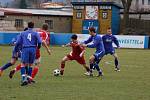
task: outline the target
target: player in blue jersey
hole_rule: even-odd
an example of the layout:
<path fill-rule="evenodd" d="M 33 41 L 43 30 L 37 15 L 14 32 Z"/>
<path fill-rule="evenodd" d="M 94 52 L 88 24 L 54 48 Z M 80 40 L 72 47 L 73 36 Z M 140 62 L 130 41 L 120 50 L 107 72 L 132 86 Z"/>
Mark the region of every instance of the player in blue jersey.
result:
<path fill-rule="evenodd" d="M 115 48 L 113 46 L 113 42 L 117 47 L 117 48 L 121 47 L 119 45 L 119 43 L 117 39 L 113 34 L 112 36 L 112 32 L 111 28 L 108 28 L 107 30 L 107 34 L 102 37 L 105 50 L 105 55 L 110 54 L 114 57 L 115 61 L 114 60 L 115 64 L 115 71 L 120 71 L 118 63 L 118 57 L 116 53 L 115 52 Z"/>
<path fill-rule="evenodd" d="M 14 49 L 14 47 L 12 53 L 12 57 L 10 61 L 10 62 L 7 63 L 1 67 L 0 68 L 0 76 L 2 76 L 3 71 L 10 67 L 14 65 L 18 59 L 19 57 L 20 59 L 21 55 L 22 46 L 19 46 L 18 49 L 17 53 Z M 14 46 L 15 46 L 17 40 L 19 36 L 18 34 L 18 36 L 12 39 L 11 45 Z M 26 28 L 25 28 L 24 31 L 28 29 Z"/>
<path fill-rule="evenodd" d="M 90 66 L 90 73 L 86 73 L 86 75 L 92 75 L 90 76 L 94 75 L 92 73 L 93 66 L 95 66 L 95 68 L 96 68 L 98 72 L 98 76 L 102 76 L 103 75 L 102 71 L 99 66 L 97 62 L 98 60 L 99 62 L 99 58 L 100 59 L 104 56 L 105 52 L 105 51 L 102 39 L 99 35 L 96 34 L 95 29 L 96 28 L 90 27 L 89 30 L 89 34 L 91 35 L 88 40 L 84 41 L 83 44 L 84 42 L 83 46 L 90 48 L 96 48 L 96 52 L 91 56 L 89 60 Z M 90 43 L 91 43 L 92 41 L 92 44 L 87 44 Z"/>
<path fill-rule="evenodd" d="M 40 37 L 38 33 L 34 31 L 33 32 L 34 24 L 33 22 L 29 22 L 28 25 L 28 30 L 25 31 L 21 33 L 19 38 L 18 39 L 16 43 L 15 50 L 16 52 L 21 44 L 22 48 L 21 64 L 21 71 L 22 81 L 21 86 L 27 85 L 28 84 L 27 77 L 25 69 L 26 66 L 30 66 L 28 70 L 28 73 L 27 73 L 30 77 L 32 73 L 32 66 L 34 62 L 35 58 L 36 49 L 37 47 L 40 48 L 41 46 L 41 42 L 42 42 Z"/>

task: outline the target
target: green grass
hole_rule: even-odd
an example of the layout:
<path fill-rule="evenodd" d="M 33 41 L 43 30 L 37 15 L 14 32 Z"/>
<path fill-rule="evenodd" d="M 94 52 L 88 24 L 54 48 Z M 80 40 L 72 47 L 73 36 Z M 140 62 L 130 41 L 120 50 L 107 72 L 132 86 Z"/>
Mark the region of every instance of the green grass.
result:
<path fill-rule="evenodd" d="M 15 75 L 13 79 L 9 79 L 8 76 L 9 71 L 15 66 L 6 70 L 3 75 L 0 79 L 0 100 L 150 100 L 150 50 L 123 49 L 120 49 L 116 51 L 118 54 L 121 67 L 121 72 L 115 72 L 114 70 L 113 57 L 109 55 L 104 57 L 100 65 L 104 73 L 104 77 L 103 79 L 95 77 L 87 77 L 83 75 L 84 71 L 85 71 L 79 64 L 74 61 L 66 63 L 65 73 L 63 77 L 54 77 L 51 72 L 58 67 L 61 60 L 63 56 L 69 52 L 70 48 L 52 47 L 52 55 L 48 56 L 46 51 L 42 47 L 42 58 L 40 70 L 36 78 L 37 83 L 23 87 L 20 86 L 20 74 L 19 72 Z M 0 46 L 0 65 L 2 65 L 9 61 L 11 56 L 11 47 L 7 46 Z M 88 58 L 94 51 L 94 49 L 87 49 L 86 54 L 86 60 L 88 64 Z"/>

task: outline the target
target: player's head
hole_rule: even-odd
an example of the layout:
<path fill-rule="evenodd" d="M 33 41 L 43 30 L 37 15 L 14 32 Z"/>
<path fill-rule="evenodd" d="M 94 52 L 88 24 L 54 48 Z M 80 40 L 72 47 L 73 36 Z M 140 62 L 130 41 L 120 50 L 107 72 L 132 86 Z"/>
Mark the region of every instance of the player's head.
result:
<path fill-rule="evenodd" d="M 90 27 L 89 30 L 89 34 L 93 36 L 96 34 L 95 28 L 94 27 Z"/>
<path fill-rule="evenodd" d="M 46 31 L 48 30 L 48 25 L 49 24 L 45 23 L 42 25 L 42 29 Z"/>
<path fill-rule="evenodd" d="M 112 34 L 112 31 L 110 27 L 107 29 L 107 34 Z"/>
<path fill-rule="evenodd" d="M 71 36 L 71 38 L 72 42 L 76 42 L 77 40 L 77 35 L 75 34 Z"/>
<path fill-rule="evenodd" d="M 32 22 L 28 22 L 28 28 L 34 28 L 34 23 Z"/>

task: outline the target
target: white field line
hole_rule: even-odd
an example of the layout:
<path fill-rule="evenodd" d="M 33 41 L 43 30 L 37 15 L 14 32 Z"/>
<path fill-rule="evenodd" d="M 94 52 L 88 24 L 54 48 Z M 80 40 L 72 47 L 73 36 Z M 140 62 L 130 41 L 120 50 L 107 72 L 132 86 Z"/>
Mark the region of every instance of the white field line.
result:
<path fill-rule="evenodd" d="M 119 64 L 119 66 L 124 67 L 140 67 L 142 66 L 135 65 L 131 65 L 123 64 Z M 108 65 L 114 66 L 114 61 L 105 61 L 105 64 Z"/>

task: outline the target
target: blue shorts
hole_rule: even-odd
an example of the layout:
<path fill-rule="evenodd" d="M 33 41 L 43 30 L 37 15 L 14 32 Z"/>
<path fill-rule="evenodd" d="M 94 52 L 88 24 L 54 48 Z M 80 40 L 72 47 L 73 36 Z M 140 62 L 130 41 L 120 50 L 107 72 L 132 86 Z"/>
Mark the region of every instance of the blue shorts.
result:
<path fill-rule="evenodd" d="M 37 48 L 31 47 L 27 47 L 29 48 L 24 48 L 22 49 L 21 62 L 25 64 L 33 64 L 35 59 L 36 49 Z"/>
<path fill-rule="evenodd" d="M 115 54 L 115 50 L 110 50 L 112 51 L 105 51 L 105 55 L 110 54 L 112 55 Z"/>
<path fill-rule="evenodd" d="M 105 55 L 105 51 L 101 51 L 99 52 L 95 52 L 94 57 L 95 57 L 95 61 L 99 61 L 99 59 L 100 59 Z"/>
<path fill-rule="evenodd" d="M 20 53 L 19 51 L 17 55 L 16 52 L 13 51 L 12 54 L 12 58 L 16 58 L 14 59 L 19 60 L 17 59 L 22 57 L 21 56 L 22 52 L 20 50 Z"/>

